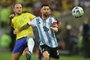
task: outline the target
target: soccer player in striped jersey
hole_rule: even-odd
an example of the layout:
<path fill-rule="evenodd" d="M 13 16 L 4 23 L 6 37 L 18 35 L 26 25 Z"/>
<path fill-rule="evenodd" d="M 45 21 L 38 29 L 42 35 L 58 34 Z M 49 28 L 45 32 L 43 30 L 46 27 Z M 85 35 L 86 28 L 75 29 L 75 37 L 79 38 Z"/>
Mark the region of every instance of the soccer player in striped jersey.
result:
<path fill-rule="evenodd" d="M 48 59 L 52 58 L 56 60 L 59 60 L 59 54 L 58 45 L 55 35 L 55 33 L 53 33 L 58 31 L 58 27 L 57 22 L 55 18 L 51 16 L 51 11 L 52 11 L 49 5 L 45 4 L 44 3 L 41 7 L 41 16 L 39 17 L 34 18 L 33 20 L 29 22 L 17 31 L 21 31 L 23 29 L 27 28 L 29 26 L 36 26 L 38 30 L 40 39 L 40 49 L 44 58 L 44 60 L 50 60 Z"/>
<path fill-rule="evenodd" d="M 14 32 L 16 35 L 16 41 L 13 51 L 12 56 L 12 60 L 19 60 L 20 57 L 22 53 L 27 46 L 28 45 L 29 54 L 30 53 L 32 53 L 34 47 L 33 34 L 33 30 L 31 26 L 30 26 L 26 29 L 21 31 L 20 30 L 17 34 L 15 30 Z M 12 19 L 11 22 L 14 29 L 17 30 L 26 24 L 27 24 L 27 22 L 31 21 L 34 17 L 35 19 L 35 16 L 29 13 L 22 13 L 22 5 L 20 4 L 15 4 L 14 9 L 15 15 Z M 28 58 L 27 60 L 29 60 Z M 30 56 L 29 57 L 30 59 Z"/>

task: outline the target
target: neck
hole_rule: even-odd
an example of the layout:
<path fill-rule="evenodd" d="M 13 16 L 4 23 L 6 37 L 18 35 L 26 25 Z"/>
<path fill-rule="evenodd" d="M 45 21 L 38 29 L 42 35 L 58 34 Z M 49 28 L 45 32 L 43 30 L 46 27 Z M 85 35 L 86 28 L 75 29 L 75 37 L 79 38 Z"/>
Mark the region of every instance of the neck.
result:
<path fill-rule="evenodd" d="M 45 16 L 43 15 L 41 16 L 44 21 L 46 19 L 50 16 Z"/>
<path fill-rule="evenodd" d="M 16 17 L 17 16 L 22 14 L 19 14 L 15 13 Z"/>

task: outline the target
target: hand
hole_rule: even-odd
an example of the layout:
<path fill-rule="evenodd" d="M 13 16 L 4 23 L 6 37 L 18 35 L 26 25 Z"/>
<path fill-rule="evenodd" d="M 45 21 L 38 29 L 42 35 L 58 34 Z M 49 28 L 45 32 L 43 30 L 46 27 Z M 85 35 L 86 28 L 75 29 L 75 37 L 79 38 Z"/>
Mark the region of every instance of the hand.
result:
<path fill-rule="evenodd" d="M 53 31 L 58 32 L 58 28 L 56 27 L 50 27 Z"/>
<path fill-rule="evenodd" d="M 8 17 L 12 18 L 16 15 L 12 14 Z"/>
<path fill-rule="evenodd" d="M 20 31 L 18 30 L 14 30 L 13 33 L 16 34 Z"/>

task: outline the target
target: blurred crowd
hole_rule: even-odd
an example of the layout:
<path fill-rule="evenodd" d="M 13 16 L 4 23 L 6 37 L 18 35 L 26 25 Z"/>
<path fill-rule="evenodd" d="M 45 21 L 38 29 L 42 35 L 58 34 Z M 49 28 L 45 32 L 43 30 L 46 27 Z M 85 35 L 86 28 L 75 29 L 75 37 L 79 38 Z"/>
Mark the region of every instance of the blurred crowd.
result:
<path fill-rule="evenodd" d="M 27 11 L 37 16 L 39 16 L 40 12 L 39 14 L 39 9 L 42 3 L 45 3 L 50 4 L 51 8 L 52 6 L 53 11 L 52 15 L 53 13 L 53 17 L 54 15 L 60 22 L 60 19 L 61 21 L 60 16 L 69 14 L 69 13 L 74 6 L 78 6 L 78 5 L 83 7 L 85 9 L 90 7 L 90 0 L 0 0 L 0 43 L 1 41 L 0 45 L 3 46 L 0 48 L 4 47 L 8 48 L 10 45 L 11 49 L 12 50 L 15 40 L 15 35 L 14 37 L 11 31 L 12 30 L 9 26 L 8 21 L 9 23 L 9 17 L 12 12 L 13 14 L 13 5 L 16 3 L 20 3 L 22 4 L 24 8 L 23 7 L 23 11 Z M 61 30 L 57 33 L 56 34 L 57 39 L 59 42 L 59 46 L 60 46 L 59 48 L 63 50 L 68 50 L 70 55 L 75 54 L 82 54 L 88 57 L 89 56 L 90 58 L 90 37 L 89 39 L 90 35 L 90 24 L 88 23 L 89 19 L 87 19 L 81 24 L 80 28 L 78 25 L 78 29 L 67 22 L 64 22 L 64 24 L 62 23 L 63 26 L 62 27 L 60 23 L 60 29 L 58 30 Z"/>
<path fill-rule="evenodd" d="M 73 2 L 74 4 L 73 0 L 56 0 L 58 1 L 54 0 L 0 0 L 0 17 L 1 25 L 2 27 L 7 24 L 9 15 L 13 12 L 13 5 L 16 3 L 21 3 L 24 7 L 24 9 L 22 10 L 26 11 L 31 12 L 37 16 L 39 16 L 39 10 L 40 6 L 42 3 L 46 3 L 51 5 L 52 9 L 54 9 L 53 15 L 56 17 L 59 17 L 61 12 L 66 11 L 71 9 L 74 5 Z"/>
<path fill-rule="evenodd" d="M 37 16 L 39 16 L 39 9 L 41 4 L 46 3 L 50 5 L 53 10 L 54 10 L 52 14 L 56 17 L 58 18 L 62 15 L 68 13 L 68 11 L 69 11 L 75 6 L 79 5 L 85 7 L 90 7 L 90 3 L 89 5 L 90 1 L 88 0 L 56 0 L 58 1 L 54 0 L 0 0 L 0 23 L 1 27 L 2 27 L 7 24 L 8 24 L 9 15 L 13 12 L 13 5 L 16 3 L 21 3 L 22 4 L 24 8 L 23 7 L 23 11 L 27 11 L 32 13 L 36 15 Z"/>

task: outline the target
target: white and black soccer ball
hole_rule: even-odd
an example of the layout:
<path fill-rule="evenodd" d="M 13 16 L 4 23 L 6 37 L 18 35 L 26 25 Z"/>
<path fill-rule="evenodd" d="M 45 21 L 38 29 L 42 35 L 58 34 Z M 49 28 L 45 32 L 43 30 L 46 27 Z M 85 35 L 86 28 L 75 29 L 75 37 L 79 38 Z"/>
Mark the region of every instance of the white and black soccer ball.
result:
<path fill-rule="evenodd" d="M 84 15 L 84 11 L 82 7 L 77 6 L 73 8 L 72 11 L 72 15 L 77 18 L 78 18 Z"/>

